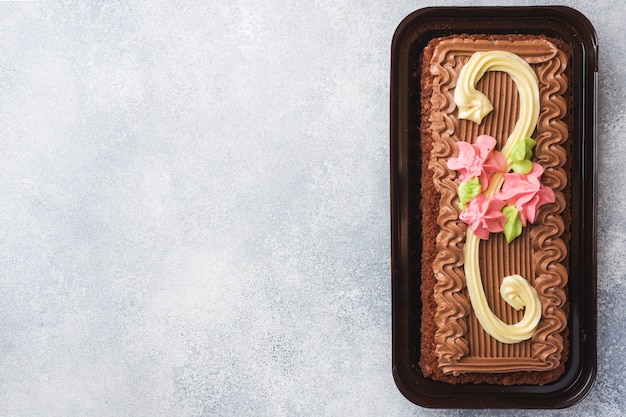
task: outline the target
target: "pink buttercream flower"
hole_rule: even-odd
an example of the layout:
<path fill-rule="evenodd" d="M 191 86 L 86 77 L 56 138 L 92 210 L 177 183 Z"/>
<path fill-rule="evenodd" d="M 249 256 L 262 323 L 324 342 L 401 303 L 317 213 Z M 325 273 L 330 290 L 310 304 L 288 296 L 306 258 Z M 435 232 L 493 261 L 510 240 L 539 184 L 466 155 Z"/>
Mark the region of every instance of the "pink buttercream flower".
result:
<path fill-rule="evenodd" d="M 495 151 L 496 140 L 492 137 L 487 135 L 481 135 L 477 137 L 475 144 L 470 144 L 466 142 L 458 142 L 457 145 L 459 150 L 458 157 L 453 157 L 448 160 L 448 168 L 458 171 L 459 179 L 464 181 L 478 176 L 483 190 L 488 187 L 489 179 L 494 172 L 505 171 L 506 167 L 506 161 L 503 155 L 499 151 Z"/>
<path fill-rule="evenodd" d="M 537 163 L 533 163 L 531 172 L 527 174 L 509 173 L 504 175 L 504 182 L 502 188 L 496 195 L 496 197 L 506 202 L 507 205 L 514 205 L 520 213 L 520 217 L 523 226 L 526 226 L 527 222 L 534 223 L 539 208 L 545 204 L 555 202 L 555 195 L 552 189 L 543 185 L 540 179 L 544 171 L 543 167 Z"/>
<path fill-rule="evenodd" d="M 469 225 L 475 236 L 484 240 L 488 239 L 490 233 L 503 232 L 506 221 L 506 218 L 501 211 L 505 204 L 504 202 L 494 197 L 487 198 L 480 194 L 470 201 L 465 210 L 461 212 L 459 218 Z"/>

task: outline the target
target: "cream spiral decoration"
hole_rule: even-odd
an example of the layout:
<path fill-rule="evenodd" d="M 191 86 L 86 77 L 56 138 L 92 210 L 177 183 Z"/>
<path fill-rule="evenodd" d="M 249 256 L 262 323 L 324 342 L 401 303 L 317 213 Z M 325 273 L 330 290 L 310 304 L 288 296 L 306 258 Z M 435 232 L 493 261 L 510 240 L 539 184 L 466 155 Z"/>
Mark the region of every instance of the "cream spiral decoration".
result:
<path fill-rule="evenodd" d="M 460 72 L 454 94 L 454 100 L 458 108 L 459 118 L 467 119 L 479 124 L 482 120 L 493 108 L 489 99 L 475 88 L 476 84 L 487 71 L 502 71 L 510 75 L 517 87 L 519 95 L 520 116 L 501 151 L 508 165 L 511 161 L 511 152 L 517 143 L 532 134 L 538 121 L 540 106 L 538 81 L 534 72 L 528 63 L 515 54 L 503 51 L 475 52 Z M 503 343 L 516 343 L 529 339 L 533 336 L 541 317 L 541 303 L 536 291 L 527 280 L 519 275 L 508 276 L 503 279 L 500 289 L 500 293 L 507 303 L 517 310 L 525 309 L 523 319 L 514 324 L 507 324 L 497 317 L 489 307 L 482 283 L 479 264 L 479 240 L 468 227 L 464 252 L 465 261 L 464 266 L 470 300 L 478 320 L 487 333 Z M 501 188 L 504 178 L 502 172 L 493 173 L 492 181 L 485 193 L 485 197 L 491 197 Z"/>

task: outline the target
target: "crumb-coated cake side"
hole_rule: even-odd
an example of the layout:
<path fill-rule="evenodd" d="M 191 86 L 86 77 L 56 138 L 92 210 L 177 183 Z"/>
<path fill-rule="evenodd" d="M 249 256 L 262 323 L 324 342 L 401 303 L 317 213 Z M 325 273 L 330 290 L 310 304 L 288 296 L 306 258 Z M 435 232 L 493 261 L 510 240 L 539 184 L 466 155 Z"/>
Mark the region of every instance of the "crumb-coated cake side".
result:
<path fill-rule="evenodd" d="M 432 40 L 423 51 L 421 58 L 421 221 L 422 227 L 421 292 L 422 307 L 420 368 L 425 376 L 449 383 L 531 384 L 542 385 L 555 381 L 563 373 L 568 353 L 568 252 L 570 233 L 571 97 L 570 47 L 561 40 L 538 35 L 455 35 Z"/>

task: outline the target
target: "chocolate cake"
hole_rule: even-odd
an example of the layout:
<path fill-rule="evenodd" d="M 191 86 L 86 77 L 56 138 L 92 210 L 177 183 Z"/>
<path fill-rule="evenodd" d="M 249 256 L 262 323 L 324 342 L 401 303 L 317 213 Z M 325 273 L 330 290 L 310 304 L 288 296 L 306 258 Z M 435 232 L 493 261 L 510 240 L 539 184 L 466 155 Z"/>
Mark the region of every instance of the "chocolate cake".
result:
<path fill-rule="evenodd" d="M 570 49 L 566 43 L 558 39 L 534 35 L 481 35 L 471 34 L 433 39 L 423 51 L 421 59 L 421 213 L 422 235 L 421 290 L 422 306 L 420 367 L 426 377 L 450 383 L 530 384 L 543 385 L 557 380 L 563 372 L 568 353 L 568 253 L 571 219 L 568 204 L 570 198 L 571 122 Z"/>

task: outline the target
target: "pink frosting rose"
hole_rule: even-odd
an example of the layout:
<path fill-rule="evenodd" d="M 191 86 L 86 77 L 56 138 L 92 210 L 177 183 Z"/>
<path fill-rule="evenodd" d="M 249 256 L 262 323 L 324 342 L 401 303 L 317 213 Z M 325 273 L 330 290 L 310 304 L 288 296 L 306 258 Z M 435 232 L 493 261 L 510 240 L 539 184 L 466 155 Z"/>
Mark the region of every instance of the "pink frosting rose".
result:
<path fill-rule="evenodd" d="M 453 157 L 448 160 L 448 168 L 458 171 L 459 179 L 464 181 L 478 176 L 483 191 L 488 187 L 489 179 L 494 172 L 505 171 L 506 167 L 506 161 L 503 155 L 499 151 L 495 151 L 496 140 L 492 137 L 487 135 L 481 135 L 477 137 L 475 144 L 470 144 L 466 142 L 458 142 L 457 145 L 459 150 L 458 157 Z"/>
<path fill-rule="evenodd" d="M 501 211 L 505 204 L 503 201 L 493 197 L 487 198 L 480 194 L 469 202 L 466 209 L 460 213 L 460 219 L 469 225 L 475 236 L 484 240 L 488 239 L 490 233 L 502 232 L 507 219 Z"/>
<path fill-rule="evenodd" d="M 545 204 L 555 202 L 555 195 L 552 189 L 543 185 L 540 179 L 544 171 L 543 167 L 537 163 L 533 163 L 531 172 L 527 174 L 509 173 L 504 175 L 504 182 L 502 188 L 496 195 L 497 198 L 504 201 L 508 205 L 516 207 L 520 214 L 522 225 L 526 226 L 527 222 L 534 223 L 539 208 Z"/>

